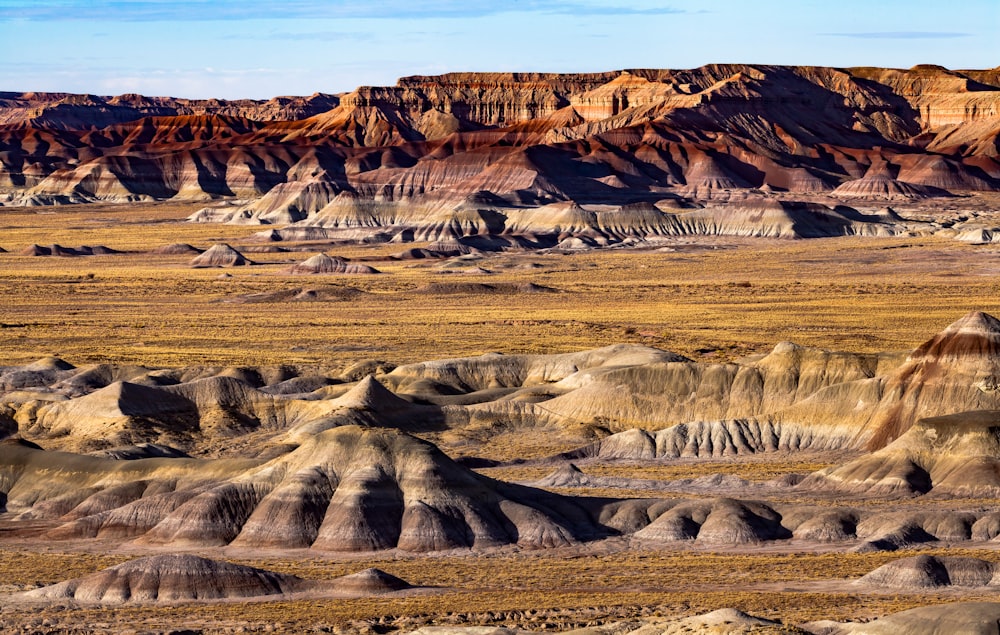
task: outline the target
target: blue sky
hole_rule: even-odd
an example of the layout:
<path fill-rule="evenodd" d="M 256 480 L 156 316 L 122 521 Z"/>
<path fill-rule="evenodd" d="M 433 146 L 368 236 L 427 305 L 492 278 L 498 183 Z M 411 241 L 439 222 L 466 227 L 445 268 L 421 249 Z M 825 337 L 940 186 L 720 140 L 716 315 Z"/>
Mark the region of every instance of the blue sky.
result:
<path fill-rule="evenodd" d="M 639 0 L 483 0 L 289 1 L 225 0 L 0 0 L 0 90 L 81 92 L 109 95 L 131 92 L 184 97 L 259 98 L 349 91 L 359 85 L 391 85 L 399 76 L 457 71 L 531 71 L 576 72 L 639 68 L 688 68 L 714 62 L 906 67 L 929 62 L 953 68 L 990 68 L 1000 64 L 1000 0 L 674 0 L 667 2 Z"/>

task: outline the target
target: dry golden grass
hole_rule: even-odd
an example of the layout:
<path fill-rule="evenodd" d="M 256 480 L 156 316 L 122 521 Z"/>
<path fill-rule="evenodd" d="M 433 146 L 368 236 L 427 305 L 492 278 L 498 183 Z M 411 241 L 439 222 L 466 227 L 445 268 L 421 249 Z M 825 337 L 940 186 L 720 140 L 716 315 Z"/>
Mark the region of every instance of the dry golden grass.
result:
<path fill-rule="evenodd" d="M 14 252 L 30 244 L 101 245 L 137 253 L 98 257 L 34 258 L 0 253 L 0 365 L 24 363 L 54 353 L 75 363 L 124 362 L 154 365 L 346 364 L 375 357 L 399 363 L 496 351 L 546 353 L 579 350 L 623 342 L 643 343 L 706 360 L 723 360 L 766 351 L 782 339 L 843 351 L 909 350 L 972 308 L 1000 313 L 1000 248 L 930 238 L 836 239 L 801 241 L 718 239 L 676 242 L 677 251 L 598 251 L 573 255 L 497 254 L 479 263 L 494 275 L 444 274 L 434 262 L 374 262 L 385 275 L 365 277 L 294 277 L 281 270 L 314 252 L 248 254 L 259 266 L 222 270 L 189 269 L 189 257 L 138 253 L 167 243 L 186 242 L 203 247 L 219 239 L 242 245 L 260 228 L 180 223 L 198 205 L 89 206 L 34 210 L 0 210 L 0 246 Z M 243 560 L 255 565 L 324 580 L 374 565 L 416 583 L 444 587 L 440 594 L 406 598 L 210 604 L 163 608 L 37 610 L 8 606 L 0 614 L 0 627 L 85 625 L 94 630 L 161 628 L 165 625 L 209 628 L 250 626 L 290 632 L 330 627 L 393 629 L 433 622 L 569 626 L 642 615 L 690 615 L 727 606 L 788 622 L 873 616 L 955 598 L 955 594 L 893 595 L 861 594 L 842 588 L 818 592 L 807 584 L 857 577 L 890 560 L 913 554 L 714 554 L 691 551 L 633 552 L 592 555 L 578 551 L 338 560 L 304 555 Z M 121 562 L 125 556 L 43 552 L 0 550 L 0 576 L 8 591 L 56 582 Z M 590 474 L 671 480 L 713 473 L 735 474 L 754 481 L 823 468 L 827 463 L 805 459 L 787 461 L 676 463 L 645 466 L 586 465 Z M 333 283 L 364 291 L 355 301 L 249 304 L 222 301 L 247 294 Z M 561 293 L 503 294 L 418 293 L 423 284 L 432 282 L 537 283 Z M 494 440 L 497 455 L 524 456 L 526 447 L 544 455 L 568 449 L 552 441 L 545 451 L 512 433 Z M 551 468 L 483 469 L 492 477 L 521 481 L 544 476 Z M 325 249 L 341 255 L 383 257 L 403 247 L 384 245 Z M 998 559 L 995 550 L 922 551 Z M 965 594 L 962 599 L 994 599 L 987 594 Z M 897 501 L 871 501 L 864 504 L 893 506 Z"/>
<path fill-rule="evenodd" d="M 386 275 L 365 277 L 287 276 L 280 270 L 312 253 L 251 254 L 262 266 L 221 270 L 188 269 L 188 257 L 144 254 L 67 258 L 21 257 L 14 252 L 31 243 L 100 244 L 123 250 L 151 249 L 173 241 L 205 246 L 217 238 L 241 244 L 258 228 L 180 223 L 197 206 L 163 205 L 142 206 L 88 206 L 57 208 L 50 213 L 2 210 L 3 246 L 13 253 L 0 254 L 0 356 L 4 363 L 23 363 L 56 352 L 77 363 L 101 360 L 161 365 L 314 363 L 379 358 L 403 362 L 494 351 L 543 353 L 578 350 L 620 342 L 644 343 L 704 359 L 726 359 L 768 350 L 782 339 L 833 349 L 868 351 L 911 349 L 971 308 L 1000 312 L 1000 252 L 995 246 L 971 246 L 944 239 L 832 239 L 801 241 L 714 239 L 702 242 L 720 249 L 687 248 L 679 242 L 678 252 L 598 251 L 573 255 L 499 254 L 480 263 L 494 275 L 443 274 L 433 262 L 375 262 Z M 338 283 L 368 292 L 354 301 L 239 305 L 220 301 L 248 293 Z M 533 282 L 564 291 L 557 294 L 428 294 L 412 292 L 430 281 L 509 283 Z M 399 245 L 328 249 L 347 256 L 386 255 Z M 514 269 L 525 262 L 539 262 L 541 269 Z M 223 270 L 233 278 L 217 280 Z"/>
<path fill-rule="evenodd" d="M 751 481 L 766 481 L 788 474 L 807 474 L 835 464 L 827 461 L 806 461 L 777 457 L 769 460 L 741 461 L 715 461 L 711 460 L 695 461 L 658 462 L 651 464 L 624 463 L 618 462 L 609 464 L 589 463 L 579 467 L 585 474 L 597 477 L 613 477 L 670 481 L 716 474 L 733 475 Z M 508 481 L 534 481 L 542 478 L 554 470 L 554 466 L 533 466 L 529 465 L 478 469 L 477 471 L 492 478 Z"/>
<path fill-rule="evenodd" d="M 428 623 L 503 624 L 534 628 L 546 623 L 563 627 L 633 617 L 692 615 L 728 606 L 791 623 L 820 619 L 855 619 L 875 616 L 937 602 L 956 601 L 956 594 L 945 592 L 918 594 L 859 594 L 844 584 L 891 560 L 912 556 L 918 552 L 858 554 L 848 553 L 724 554 L 689 551 L 626 551 L 604 555 L 568 554 L 541 552 L 381 559 L 329 560 L 317 557 L 236 559 L 243 563 L 315 579 L 329 579 L 373 565 L 417 584 L 440 587 L 439 593 L 417 597 L 201 604 L 166 607 L 88 608 L 40 613 L 60 622 L 82 624 L 210 624 L 217 628 L 231 624 L 270 625 L 286 632 L 325 627 L 383 623 L 388 630 Z M 93 571 L 117 559 L 81 554 L 37 554 L 30 556 L 0 552 L 0 574 L 10 584 L 31 586 Z M 926 554 L 971 556 L 1000 562 L 996 550 L 922 550 Z M 8 606 L 0 616 L 0 622 L 39 615 L 37 606 L 26 609 Z M 964 600 L 991 600 L 992 594 L 978 592 L 962 594 Z M 821 590 L 812 583 L 828 583 L 829 589 Z"/>
<path fill-rule="evenodd" d="M 126 560 L 124 556 L 107 556 L 94 554 L 64 553 L 46 553 L 42 554 L 19 550 L 0 549 L 0 581 L 11 590 L 22 590 L 51 584 L 70 578 L 86 575 L 100 569 L 116 565 Z"/>

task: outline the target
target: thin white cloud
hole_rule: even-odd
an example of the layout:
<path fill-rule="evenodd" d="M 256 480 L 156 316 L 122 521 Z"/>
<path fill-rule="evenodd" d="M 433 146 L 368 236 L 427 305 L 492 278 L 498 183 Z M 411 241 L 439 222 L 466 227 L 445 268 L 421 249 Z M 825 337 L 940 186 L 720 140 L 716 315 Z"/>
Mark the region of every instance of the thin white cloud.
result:
<path fill-rule="evenodd" d="M 854 32 L 824 33 L 820 35 L 861 39 L 946 39 L 970 37 L 974 34 L 963 32 L 934 31 L 890 31 L 886 32 Z"/>
<path fill-rule="evenodd" d="M 474 18 L 504 13 L 543 13 L 582 16 L 643 16 L 682 14 L 688 11 L 667 6 L 635 6 L 634 2 L 607 0 L 578 1 L 564 0 L 516 0 L 509 2 L 496 2 L 492 0 L 466 0 L 462 2 L 447 0 L 385 0 L 375 3 L 367 1 L 349 0 L 334 2 L 323 0 L 288 0 L 279 4 L 256 0 L 0 0 L 0 20 L 61 21 L 84 20 L 111 21 L 189 21 L 194 22 L 220 20 L 344 19 L 349 18 L 384 19 Z"/>
<path fill-rule="evenodd" d="M 259 41 L 263 38 L 269 40 L 314 41 L 329 42 L 352 41 L 366 41 L 378 39 L 374 32 L 362 32 L 334 31 L 304 31 L 300 32 L 290 31 L 274 31 L 263 33 L 252 32 L 242 33 L 233 33 L 217 36 L 221 40 L 250 40 Z"/>

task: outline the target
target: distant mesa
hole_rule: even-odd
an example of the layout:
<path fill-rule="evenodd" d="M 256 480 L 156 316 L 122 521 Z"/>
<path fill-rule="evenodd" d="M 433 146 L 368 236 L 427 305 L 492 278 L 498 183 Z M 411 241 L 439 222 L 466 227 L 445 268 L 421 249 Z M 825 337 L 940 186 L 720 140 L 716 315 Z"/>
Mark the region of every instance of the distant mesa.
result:
<path fill-rule="evenodd" d="M 691 70 L 650 69 L 579 74 L 463 73 L 400 79 L 395 86 L 362 87 L 343 95 L 272 99 L 266 102 L 6 92 L 0 112 L 5 147 L 15 148 L 0 157 L 0 182 L 11 191 L 1 204 L 16 206 L 168 200 L 215 202 L 191 215 L 190 221 L 264 226 L 263 240 L 423 243 L 416 251 L 400 250 L 401 259 L 511 248 L 585 250 L 678 235 L 719 235 L 799 237 L 950 232 L 945 228 L 897 219 L 876 219 L 836 206 L 835 201 L 917 201 L 930 197 L 1000 190 L 996 116 L 1000 88 L 994 71 L 711 64 Z"/>
<path fill-rule="evenodd" d="M 217 243 L 190 261 L 190 266 L 196 268 L 224 267 L 245 266 L 255 264 L 234 248 L 225 243 Z"/>
<path fill-rule="evenodd" d="M 296 274 L 375 274 L 380 272 L 376 269 L 367 265 L 349 262 L 343 258 L 321 254 L 317 254 L 300 263 L 295 265 L 289 269 L 289 273 Z"/>
<path fill-rule="evenodd" d="M 134 560 L 79 578 L 26 592 L 20 595 L 28 599 L 45 600 L 71 599 L 84 603 L 96 603 L 110 605 L 139 604 L 171 604 L 181 602 L 238 598 L 242 599 L 286 594 L 300 590 L 306 585 L 305 581 L 297 577 L 191 555 L 158 555 Z"/>

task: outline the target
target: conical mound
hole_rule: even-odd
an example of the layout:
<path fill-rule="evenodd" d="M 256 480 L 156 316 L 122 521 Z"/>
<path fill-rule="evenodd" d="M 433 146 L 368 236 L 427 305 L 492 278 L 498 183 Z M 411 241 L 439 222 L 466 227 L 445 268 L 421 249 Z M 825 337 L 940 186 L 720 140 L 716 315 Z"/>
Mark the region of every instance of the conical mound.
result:
<path fill-rule="evenodd" d="M 577 466 L 572 463 L 567 463 L 533 484 L 539 487 L 574 487 L 585 486 L 587 483 L 587 477 Z"/>
<path fill-rule="evenodd" d="M 934 191 L 929 188 L 900 181 L 884 173 L 865 177 L 844 183 L 833 190 L 832 195 L 847 198 L 885 200 L 918 199 L 926 198 L 934 195 Z"/>
<path fill-rule="evenodd" d="M 357 593 L 371 594 L 384 593 L 411 588 L 411 585 L 404 580 L 376 568 L 370 568 L 359 572 L 334 579 L 333 583 L 336 589 Z"/>
<path fill-rule="evenodd" d="M 899 180 L 907 183 L 949 191 L 977 190 L 982 191 L 992 191 L 996 189 L 992 183 L 970 172 L 965 166 L 951 161 L 940 155 L 924 155 L 916 157 L 900 168 Z"/>
<path fill-rule="evenodd" d="M 197 256 L 191 261 L 190 266 L 197 268 L 204 267 L 219 267 L 242 266 L 254 264 L 246 258 L 238 251 L 229 245 L 224 243 L 214 245 L 203 253 Z"/>
<path fill-rule="evenodd" d="M 295 274 L 371 274 L 380 273 L 377 269 L 364 264 L 351 263 L 340 257 L 333 257 L 326 254 L 318 254 L 290 268 L 289 272 Z"/>
<path fill-rule="evenodd" d="M 412 404 L 389 390 L 372 375 L 368 375 L 361 380 L 349 391 L 336 400 L 337 405 L 343 407 L 366 410 L 376 410 L 383 413 L 393 412 L 411 408 Z"/>
<path fill-rule="evenodd" d="M 917 349 L 911 357 L 915 359 L 921 357 L 928 361 L 932 361 L 937 363 L 957 361 L 970 358 L 989 358 L 1000 357 L 1000 320 L 993 316 L 980 311 L 972 311 L 947 327 L 940 333 Z"/>

